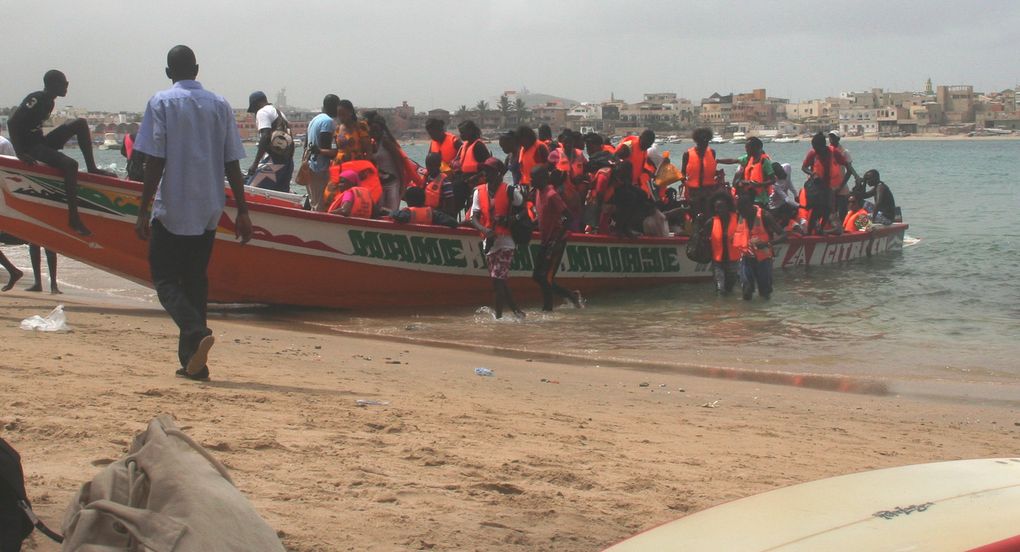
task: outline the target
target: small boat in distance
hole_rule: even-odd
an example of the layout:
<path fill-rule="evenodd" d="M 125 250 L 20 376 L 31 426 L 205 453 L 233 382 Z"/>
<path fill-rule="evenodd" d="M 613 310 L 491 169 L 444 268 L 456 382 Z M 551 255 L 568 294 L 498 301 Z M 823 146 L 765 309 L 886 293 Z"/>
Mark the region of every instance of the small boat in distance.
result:
<path fill-rule="evenodd" d="M 728 143 L 735 144 L 744 144 L 747 142 L 747 138 L 746 133 L 738 131 L 734 133 Z"/>
<path fill-rule="evenodd" d="M 99 145 L 99 149 L 104 150 L 119 149 L 121 144 L 117 137 L 116 133 L 109 132 L 104 134 L 104 138 L 103 142 Z"/>
<path fill-rule="evenodd" d="M 793 136 L 786 136 L 784 135 L 773 139 L 773 143 L 797 143 L 800 141 L 799 137 Z"/>
<path fill-rule="evenodd" d="M 724 138 L 720 135 L 716 135 L 711 139 L 710 143 L 719 144 L 729 143 L 728 142 L 728 140 Z"/>

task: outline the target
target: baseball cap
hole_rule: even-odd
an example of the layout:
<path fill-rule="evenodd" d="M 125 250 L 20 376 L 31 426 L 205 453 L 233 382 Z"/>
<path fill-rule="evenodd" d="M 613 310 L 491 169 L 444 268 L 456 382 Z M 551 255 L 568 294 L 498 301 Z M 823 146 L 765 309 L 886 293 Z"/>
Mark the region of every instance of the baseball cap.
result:
<path fill-rule="evenodd" d="M 265 93 L 261 91 L 256 91 L 251 93 L 249 97 L 249 104 L 247 112 L 254 113 L 258 110 L 256 104 L 260 101 L 264 101 L 268 102 L 268 99 Z"/>
<path fill-rule="evenodd" d="M 838 137 L 836 138 L 841 138 L 841 134 L 840 133 L 838 130 L 832 130 L 828 132 L 828 135 Z"/>

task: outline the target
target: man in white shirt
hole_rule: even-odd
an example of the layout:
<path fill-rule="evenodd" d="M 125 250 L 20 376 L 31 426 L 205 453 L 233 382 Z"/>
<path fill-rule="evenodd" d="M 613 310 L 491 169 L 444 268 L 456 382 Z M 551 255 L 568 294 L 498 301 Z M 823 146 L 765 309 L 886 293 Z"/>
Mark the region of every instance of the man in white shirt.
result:
<path fill-rule="evenodd" d="M 238 161 L 245 156 L 231 107 L 221 96 L 205 90 L 197 80 L 198 68 L 193 50 L 185 46 L 176 46 L 168 52 L 166 74 L 174 83 L 172 88 L 157 93 L 149 100 L 134 148 L 147 155 L 142 195 L 135 231 L 140 239 L 149 241 L 149 261 L 153 281 L 159 300 L 180 329 L 178 355 L 181 366 L 176 375 L 198 380 L 209 379 L 206 363 L 214 338 L 206 323 L 208 287 L 207 270 L 213 247 L 217 227 L 225 205 L 224 176 L 229 180 L 236 205 L 235 234 L 244 244 L 251 239 L 252 227 L 244 197 L 243 178 Z"/>
<path fill-rule="evenodd" d="M 260 188 L 283 192 L 290 192 L 290 182 L 294 171 L 293 146 L 284 154 L 280 155 L 271 152 L 269 146 L 273 131 L 286 125 L 286 119 L 276 107 L 269 103 L 265 93 L 261 91 L 255 91 L 249 97 L 249 103 L 248 112 L 255 114 L 256 126 L 258 134 L 258 148 L 254 159 L 248 170 L 248 185 Z"/>

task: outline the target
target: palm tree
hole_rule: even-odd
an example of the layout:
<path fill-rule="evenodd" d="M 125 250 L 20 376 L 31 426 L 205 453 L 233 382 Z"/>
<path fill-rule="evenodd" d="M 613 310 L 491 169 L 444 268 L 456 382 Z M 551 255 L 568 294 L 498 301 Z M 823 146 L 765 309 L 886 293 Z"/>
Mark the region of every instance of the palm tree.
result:
<path fill-rule="evenodd" d="M 506 95 L 501 95 L 497 107 L 501 115 L 501 127 L 506 128 L 510 113 L 513 106 L 509 99 Z"/>
<path fill-rule="evenodd" d="M 528 111 L 525 103 L 523 99 L 519 97 L 515 99 L 513 106 L 513 110 L 516 114 L 519 123 L 523 124 L 528 117 Z"/>
<path fill-rule="evenodd" d="M 457 117 L 462 119 L 465 118 L 468 112 L 468 109 L 466 105 L 462 104 L 462 106 L 461 104 L 456 112 Z"/>
<path fill-rule="evenodd" d="M 476 110 L 480 113 L 482 118 L 484 118 L 484 116 L 489 109 L 489 105 L 487 101 L 483 100 L 479 100 L 475 107 Z"/>

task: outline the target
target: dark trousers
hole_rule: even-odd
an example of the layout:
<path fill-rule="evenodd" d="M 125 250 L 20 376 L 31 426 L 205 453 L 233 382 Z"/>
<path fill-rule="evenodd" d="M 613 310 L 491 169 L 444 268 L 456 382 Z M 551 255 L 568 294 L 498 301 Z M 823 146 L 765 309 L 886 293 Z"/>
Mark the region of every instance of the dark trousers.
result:
<path fill-rule="evenodd" d="M 181 366 L 185 367 L 204 336 L 212 334 L 206 326 L 207 316 L 208 279 L 206 273 L 215 237 L 215 229 L 198 236 L 179 236 L 168 231 L 158 220 L 153 220 L 149 247 L 149 258 L 151 275 L 160 303 L 180 329 L 178 353 Z"/>
<path fill-rule="evenodd" d="M 741 283 L 742 293 L 744 299 L 751 299 L 755 291 L 756 287 L 760 296 L 764 298 L 769 298 L 773 290 L 773 259 L 758 260 L 752 256 L 745 256 L 740 260 L 739 269 L 739 275 Z"/>
<path fill-rule="evenodd" d="M 572 298 L 571 292 L 554 283 L 554 278 L 560 267 L 566 244 L 566 239 L 561 239 L 542 245 L 534 261 L 533 279 L 541 288 L 543 299 L 543 310 L 549 311 L 553 310 L 553 294 L 566 298 Z"/>

